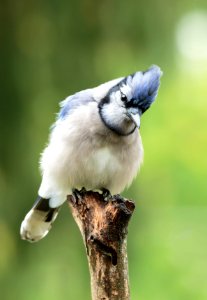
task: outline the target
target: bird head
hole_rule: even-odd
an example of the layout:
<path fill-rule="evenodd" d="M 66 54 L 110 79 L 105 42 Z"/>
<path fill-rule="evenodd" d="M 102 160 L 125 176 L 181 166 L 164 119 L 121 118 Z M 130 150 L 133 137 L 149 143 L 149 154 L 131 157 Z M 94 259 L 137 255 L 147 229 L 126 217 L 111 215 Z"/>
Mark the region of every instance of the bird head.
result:
<path fill-rule="evenodd" d="M 116 133 L 120 135 L 128 135 L 134 132 L 136 128 L 140 129 L 140 119 L 143 113 L 149 108 L 156 98 L 158 91 L 160 83 L 160 79 L 162 72 L 158 66 L 153 66 L 146 71 L 142 72 L 140 71 L 128 76 L 123 78 L 117 83 L 112 87 L 110 88 L 105 97 L 100 100 L 99 105 L 99 112 L 102 119 L 106 126 Z"/>

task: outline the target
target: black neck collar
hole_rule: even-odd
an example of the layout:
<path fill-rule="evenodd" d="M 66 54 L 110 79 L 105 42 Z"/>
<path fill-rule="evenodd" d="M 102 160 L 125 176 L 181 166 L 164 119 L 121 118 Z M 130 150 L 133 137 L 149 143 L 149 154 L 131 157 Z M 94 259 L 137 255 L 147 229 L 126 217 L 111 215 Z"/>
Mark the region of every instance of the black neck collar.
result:
<path fill-rule="evenodd" d="M 102 113 L 102 106 L 99 106 L 99 114 L 101 118 L 101 119 L 106 127 L 112 131 L 114 133 L 120 136 L 128 136 L 132 134 L 133 134 L 137 127 L 134 123 L 134 128 L 129 132 L 126 133 L 118 128 L 118 127 L 110 125 L 112 124 L 107 123 Z"/>

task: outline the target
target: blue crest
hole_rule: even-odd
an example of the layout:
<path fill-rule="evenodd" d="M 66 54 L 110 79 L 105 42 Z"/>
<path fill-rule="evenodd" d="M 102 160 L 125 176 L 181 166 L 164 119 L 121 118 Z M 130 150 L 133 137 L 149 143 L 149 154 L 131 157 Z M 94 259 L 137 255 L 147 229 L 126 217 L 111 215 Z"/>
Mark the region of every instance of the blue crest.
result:
<path fill-rule="evenodd" d="M 154 101 L 157 95 L 159 86 L 160 84 L 160 78 L 162 74 L 162 73 L 161 69 L 157 66 L 153 66 L 144 72 L 137 72 L 132 75 L 128 76 L 125 80 L 126 84 L 131 87 L 130 88 L 131 96 L 129 100 L 132 106 L 138 106 L 142 113 L 147 110 Z"/>

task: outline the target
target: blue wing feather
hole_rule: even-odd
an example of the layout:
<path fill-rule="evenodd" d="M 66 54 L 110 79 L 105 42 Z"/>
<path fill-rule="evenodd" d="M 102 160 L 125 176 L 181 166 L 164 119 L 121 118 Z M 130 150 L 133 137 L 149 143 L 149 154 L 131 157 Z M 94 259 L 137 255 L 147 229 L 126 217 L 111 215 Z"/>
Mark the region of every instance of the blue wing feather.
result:
<path fill-rule="evenodd" d="M 90 102 L 95 101 L 92 95 L 92 93 L 90 89 L 82 91 L 81 91 L 73 95 L 68 97 L 63 101 L 60 103 L 61 109 L 58 115 L 58 120 L 62 120 L 66 118 L 70 113 L 80 106 L 85 105 L 86 105 Z"/>

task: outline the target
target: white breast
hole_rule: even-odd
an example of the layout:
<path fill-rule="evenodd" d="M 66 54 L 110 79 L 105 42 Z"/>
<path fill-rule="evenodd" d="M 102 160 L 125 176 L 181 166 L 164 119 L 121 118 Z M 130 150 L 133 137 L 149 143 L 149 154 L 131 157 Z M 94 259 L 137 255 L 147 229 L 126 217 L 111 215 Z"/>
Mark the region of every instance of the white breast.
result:
<path fill-rule="evenodd" d="M 98 150 L 93 153 L 92 154 L 90 158 L 90 163 L 92 163 L 94 168 L 100 173 L 108 171 L 109 172 L 110 172 L 119 166 L 116 156 L 111 152 L 109 148 L 105 147 Z"/>

